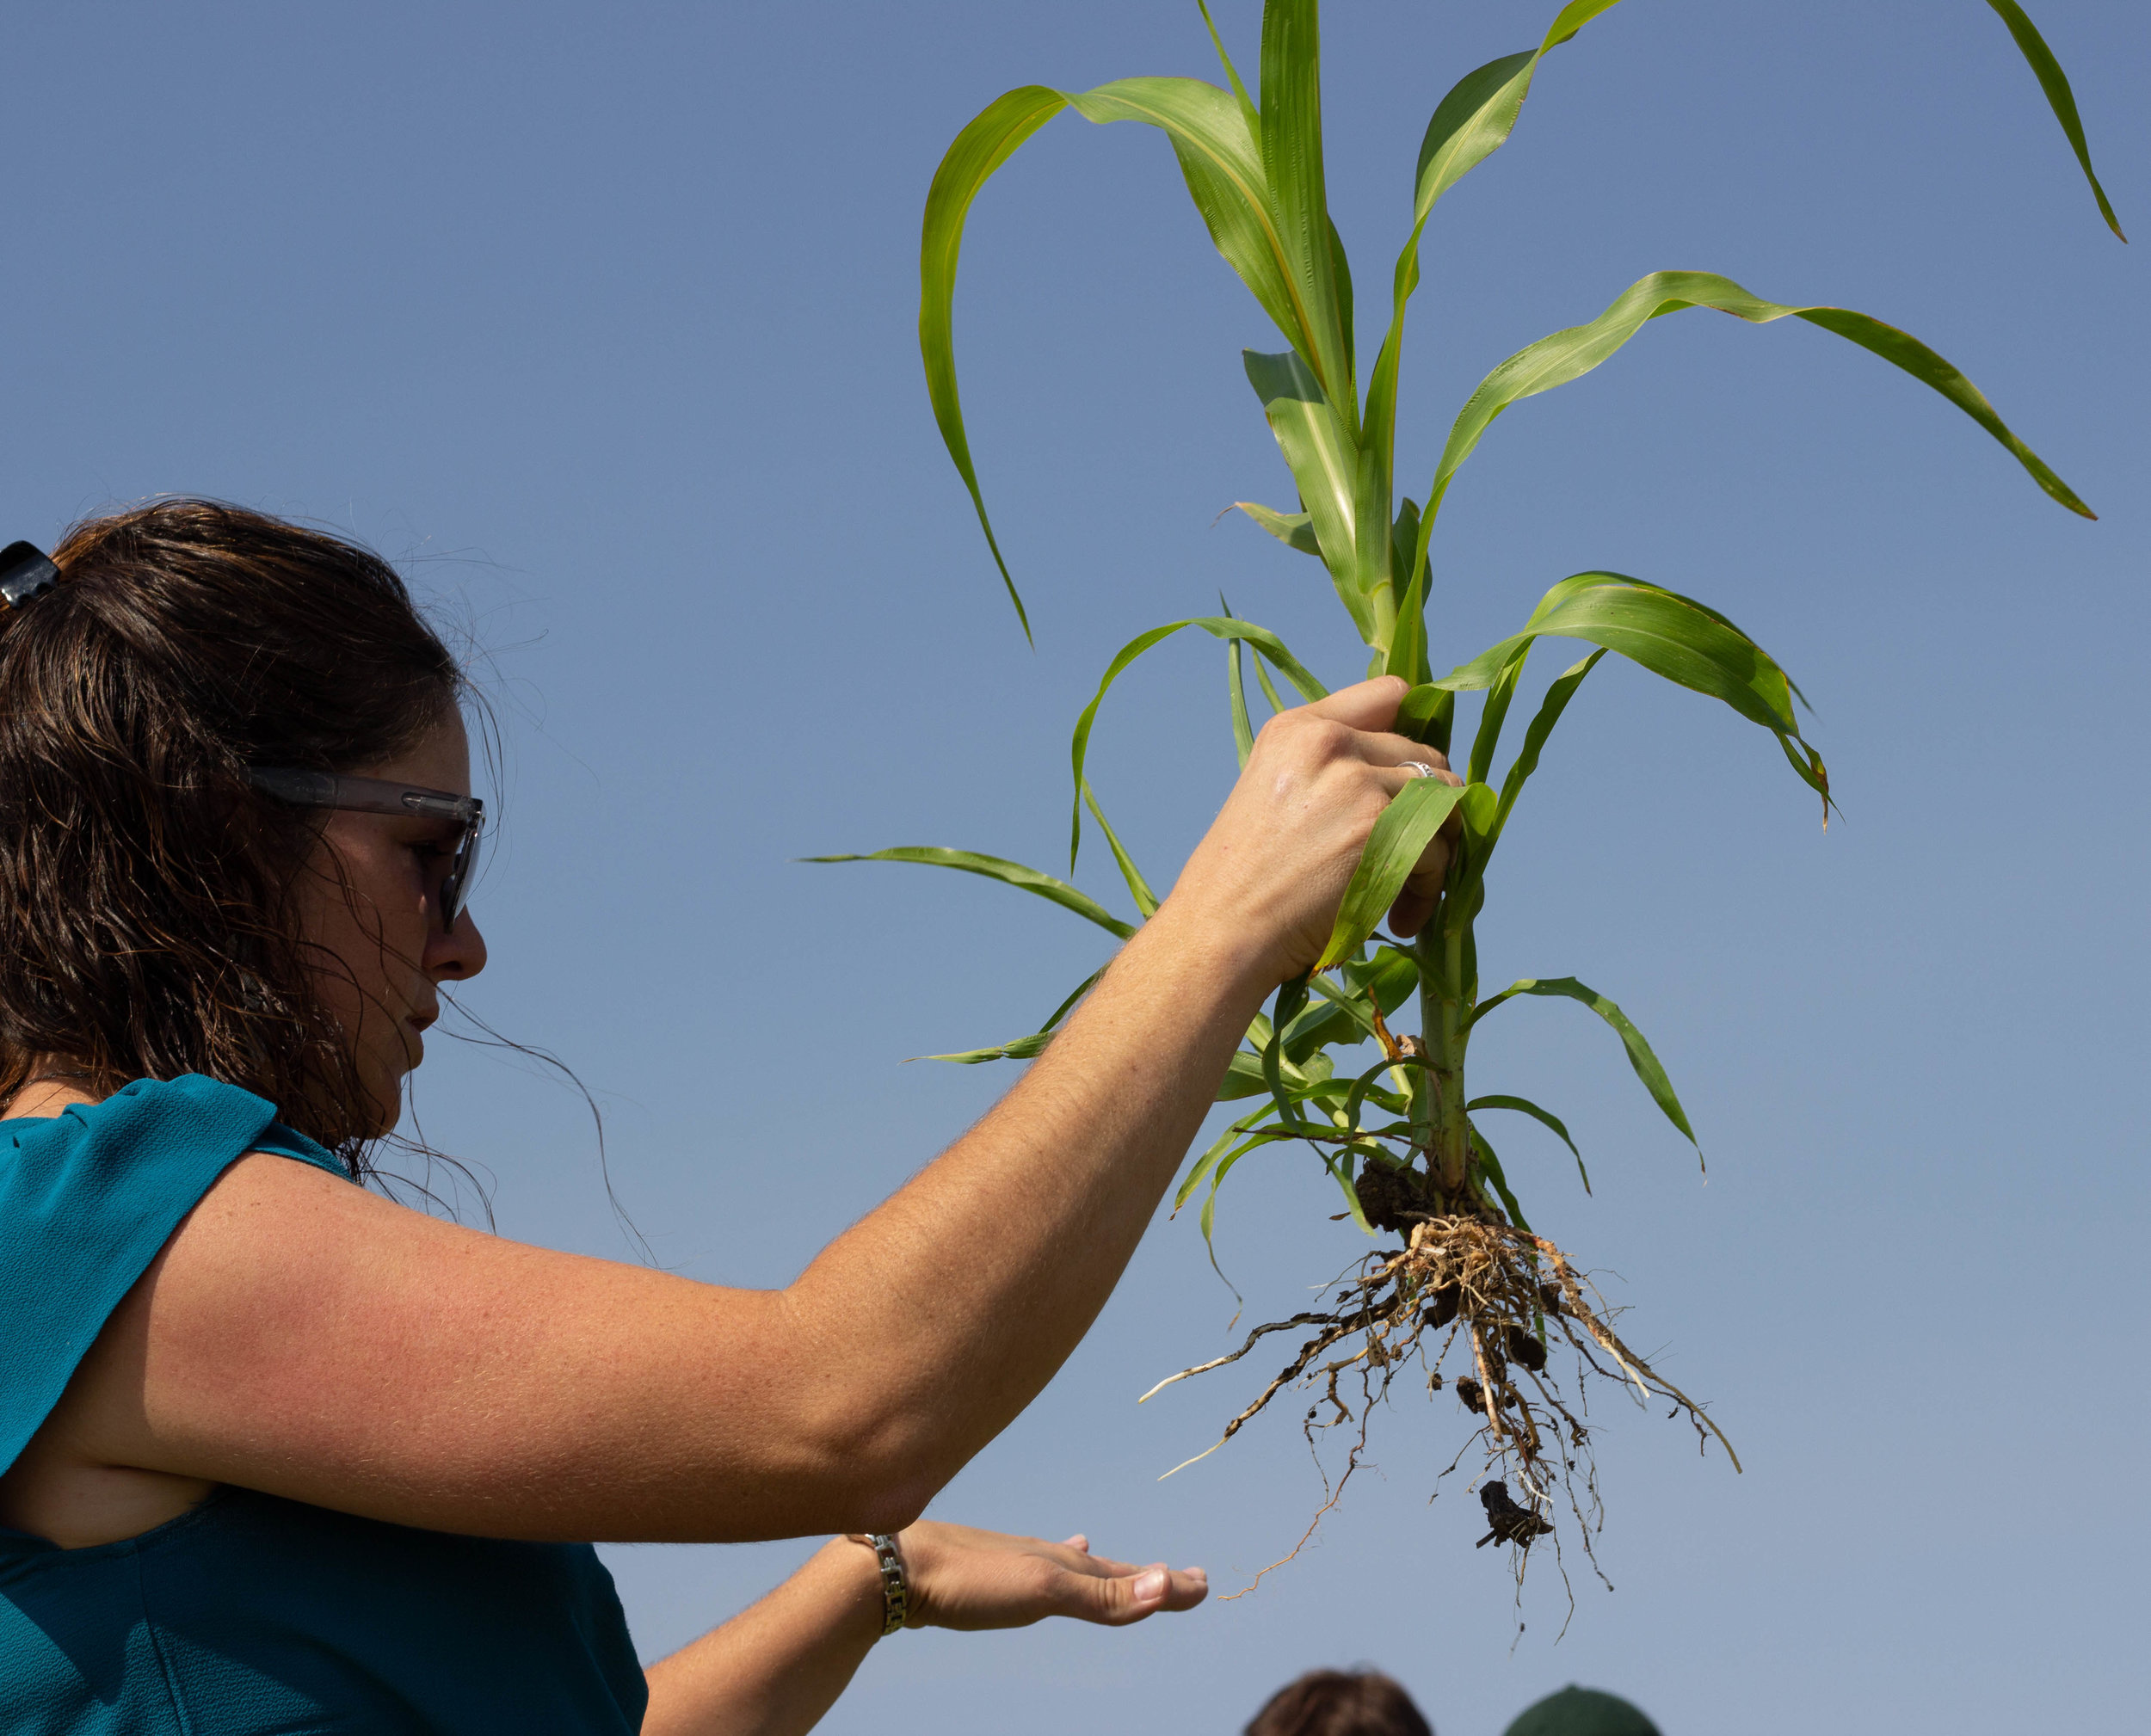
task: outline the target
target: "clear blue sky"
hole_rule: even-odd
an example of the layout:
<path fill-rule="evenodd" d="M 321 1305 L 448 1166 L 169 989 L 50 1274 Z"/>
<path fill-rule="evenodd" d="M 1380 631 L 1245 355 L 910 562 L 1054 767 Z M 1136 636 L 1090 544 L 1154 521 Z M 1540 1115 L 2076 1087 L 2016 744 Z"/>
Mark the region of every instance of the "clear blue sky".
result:
<path fill-rule="evenodd" d="M 1623 1001 L 1673 1068 L 1711 1160 L 1708 1185 L 1586 1014 L 1534 1002 L 1487 1027 L 1476 1077 L 1564 1112 L 1599 1185 L 1587 1201 L 1550 1138 L 1510 1136 L 1541 1226 L 1624 1284 L 1628 1327 L 1743 1448 L 1742 1478 L 1654 1414 L 1602 1409 L 1611 1595 L 1584 1578 L 1566 1639 L 1558 1581 L 1536 1573 L 1517 1612 L 1461 1492 L 1426 1502 L 1459 1419 L 1414 1401 L 1382 1419 L 1378 1461 L 1302 1560 L 1250 1597 L 1135 1632 L 901 1636 L 875 1655 L 832 1731 L 1235 1731 L 1275 1683 L 1311 1664 L 1377 1661 L 1419 1693 L 1443 1736 L 1490 1736 L 1525 1701 L 1574 1678 L 1630 1693 L 1679 1732 L 2123 1727 L 2142 1707 L 2144 1112 L 2145 287 L 2151 15 L 2120 0 L 2037 0 L 2136 249 L 2110 238 L 2000 22 L 1975 0 L 1773 8 L 1632 0 L 1549 63 L 1513 143 L 1441 207 L 1408 352 L 1402 471 L 1423 477 L 1452 409 L 1487 366 L 1658 267 L 1714 268 L 1778 300 L 1842 302 L 1912 329 L 1960 364 L 2104 517 L 2074 520 L 1942 402 L 1820 331 L 1691 315 L 1657 323 L 1600 372 L 1507 416 L 1454 488 L 1436 552 L 1435 658 L 1459 661 L 1512 628 L 1553 579 L 1602 565 L 1702 595 L 1748 627 L 1807 687 L 1846 816 L 1827 834 L 1767 740 L 1710 703 L 1611 667 L 1583 693 L 1513 831 L 1481 934 L 1488 977 L 1577 973 Z M 1010 1075 L 900 1062 L 1024 1032 L 1100 957 L 1094 930 L 984 882 L 915 870 L 796 866 L 810 853 L 940 841 L 1052 864 L 1065 828 L 1065 732 L 1114 646 L 1228 594 L 1338 681 L 1358 659 L 1317 569 L 1217 510 L 1290 492 L 1236 354 L 1278 342 L 1206 241 L 1156 134 L 1057 120 L 989 190 L 972 224 L 958 320 L 975 443 L 1039 644 L 1025 649 L 928 417 L 914 343 L 917 214 L 941 147 L 1004 88 L 1211 69 L 1193 5 L 491 6 L 48 6 L 11 19 L 0 325 L 0 538 L 49 539 L 74 515 L 160 491 L 203 492 L 341 526 L 381 546 L 483 647 L 506 738 L 502 837 L 477 899 L 496 962 L 468 1000 L 503 1031 L 568 1057 L 607 1105 L 613 1183 L 663 1262 L 697 1277 L 776 1284 L 974 1117 Z M 937 1513 L 1207 1565 L 1223 1591 L 1290 1547 L 1320 1487 L 1285 1418 L 1161 1485 L 1243 1400 L 1233 1373 L 1133 1406 L 1160 1375 L 1223 1349 L 1232 1307 L 1186 1222 L 1159 1225 L 1098 1328 L 1051 1391 L 936 1504 Z M 1535 40 L 1552 6 L 1353 0 L 1328 17 L 1332 195 L 1367 300 L 1386 282 L 1427 114 L 1462 71 Z M 500 1057 L 437 1043 L 419 1097 L 430 1136 L 488 1170 L 505 1233 L 624 1257 L 579 1103 Z M 1207 642 L 1161 651 L 1115 699 L 1093 761 L 1100 793 L 1156 879 L 1169 880 L 1231 773 L 1218 655 Z M 1219 1254 L 1259 1315 L 1283 1313 L 1351 1251 L 1310 1161 L 1283 1149 L 1242 1169 L 1222 1208 Z M 637 1634 L 653 1655 L 737 1609 L 804 1549 L 612 1549 Z M 1252 53 L 1254 0 L 1223 0 L 1220 22 Z"/>

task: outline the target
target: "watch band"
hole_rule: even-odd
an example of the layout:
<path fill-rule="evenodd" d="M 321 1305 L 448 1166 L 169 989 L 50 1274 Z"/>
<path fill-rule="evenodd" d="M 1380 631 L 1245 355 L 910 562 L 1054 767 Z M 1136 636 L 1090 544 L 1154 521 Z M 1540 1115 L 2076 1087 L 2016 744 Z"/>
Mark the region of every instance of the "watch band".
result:
<path fill-rule="evenodd" d="M 879 1570 L 884 1604 L 883 1638 L 893 1634 L 906 1626 L 909 1608 L 909 1588 L 903 1559 L 894 1536 L 889 1534 L 850 1534 L 853 1540 L 873 1549 Z"/>

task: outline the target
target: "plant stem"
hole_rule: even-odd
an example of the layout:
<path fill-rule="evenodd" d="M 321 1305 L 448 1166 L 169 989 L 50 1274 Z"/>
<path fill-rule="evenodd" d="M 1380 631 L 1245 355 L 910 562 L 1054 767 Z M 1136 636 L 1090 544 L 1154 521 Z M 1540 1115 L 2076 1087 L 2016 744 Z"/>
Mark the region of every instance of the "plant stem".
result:
<path fill-rule="evenodd" d="M 1419 967 L 1423 1041 L 1427 1047 L 1429 1090 L 1427 1143 L 1429 1172 L 1445 1210 L 1466 1207 L 1478 1191 L 1472 1185 L 1469 1120 L 1465 1112 L 1464 1053 L 1468 1037 L 1462 1026 L 1469 1011 L 1466 964 L 1471 918 L 1450 893 L 1446 893 L 1414 945 Z"/>

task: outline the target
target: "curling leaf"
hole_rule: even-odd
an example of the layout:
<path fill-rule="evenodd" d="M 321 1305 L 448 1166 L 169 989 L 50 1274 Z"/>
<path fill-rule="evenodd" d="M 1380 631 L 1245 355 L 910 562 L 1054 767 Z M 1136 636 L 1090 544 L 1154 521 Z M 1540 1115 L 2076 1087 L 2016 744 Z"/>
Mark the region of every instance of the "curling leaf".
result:
<path fill-rule="evenodd" d="M 1594 320 L 1551 334 L 1510 356 L 1481 382 L 1456 418 L 1437 469 L 1422 521 L 1421 546 L 1449 482 L 1493 422 L 1513 403 L 1578 379 L 1612 355 L 1649 320 L 1692 308 L 1711 308 L 1758 326 L 1793 316 L 1848 340 L 1896 366 L 1947 398 L 2004 446 L 2045 492 L 2064 506 L 2086 518 L 2096 517 L 2061 478 L 2005 424 L 1987 398 L 1953 365 L 1908 334 L 1856 311 L 1823 305 L 1792 306 L 1764 300 L 1719 274 L 1662 270 L 1637 280 Z"/>
<path fill-rule="evenodd" d="M 1557 1117 L 1529 1099 L 1507 1094 L 1488 1094 L 1471 1100 L 1466 1104 L 1467 1112 L 1475 1112 L 1483 1109 L 1504 1109 L 1525 1114 L 1537 1120 L 1554 1132 L 1570 1150 L 1576 1162 L 1582 1183 L 1587 1194 L 1592 1191 L 1587 1172 L 1579 1150 L 1563 1123 Z"/>
<path fill-rule="evenodd" d="M 1251 623 L 1228 616 L 1193 618 L 1152 629 L 1126 643 L 1111 662 L 1094 698 L 1081 713 L 1070 746 L 1076 793 L 1072 814 L 1070 864 L 1073 868 L 1080 846 L 1082 786 L 1088 739 L 1100 704 L 1118 676 L 1148 650 L 1183 629 L 1193 625 L 1226 643 L 1243 641 L 1267 656 L 1310 702 L 1326 697 L 1328 690 L 1304 668 L 1276 635 Z"/>
<path fill-rule="evenodd" d="M 1696 1147 L 1700 1162 L 1700 1147 L 1664 1068 L 1638 1030 L 1614 1002 L 1573 977 L 1552 979 L 1522 979 L 1478 1005 L 1464 1023 L 1467 1031 L 1497 1007 L 1519 994 L 1568 997 L 1592 1009 L 1620 1036 L 1631 1066 L 1667 1119 Z"/>
<path fill-rule="evenodd" d="M 1407 303 L 1421 280 L 1420 243 L 1434 204 L 1457 182 L 1507 141 L 1544 54 L 1575 36 L 1585 25 L 1619 0 L 1573 0 L 1556 15 L 1537 50 L 1504 56 L 1467 74 L 1440 100 L 1424 133 L 1415 173 L 1414 225 L 1393 271 L 1391 320 L 1369 382 L 1364 440 L 1379 459 L 1386 489 L 1393 450 L 1396 398 Z M 1400 578 L 1417 577 L 1424 561 L 1409 553 L 1396 569 Z"/>
<path fill-rule="evenodd" d="M 1326 218 L 1311 259 L 1281 231 L 1271 199 L 1258 123 L 1242 89 L 1236 96 L 1198 79 L 1152 77 L 1119 80 L 1079 94 L 1033 84 L 1007 92 L 972 120 L 949 146 L 929 190 L 921 231 L 920 341 L 930 396 L 944 442 L 965 481 L 1006 587 L 1029 636 L 1028 620 L 986 513 L 965 427 L 953 357 L 952 303 L 963 233 L 971 204 L 987 181 L 1022 144 L 1063 108 L 1071 108 L 1095 124 L 1131 120 L 1156 126 L 1168 135 L 1193 200 L 1217 248 L 1319 379 L 1331 378 L 1342 339 L 1334 303 L 1310 303 L 1313 277 L 1334 273 Z M 1352 390 L 1347 369 L 1341 385 L 1347 400 Z M 1315 0 L 1297 0 L 1311 15 Z"/>
<path fill-rule="evenodd" d="M 1595 572 L 1575 575 L 1549 589 L 1524 628 L 1433 685 L 1456 692 L 1498 686 L 1532 642 L 1544 636 L 1579 638 L 1618 652 L 1667 680 L 1720 700 L 1776 736 L 1797 773 L 1828 801 L 1827 778 L 1821 760 L 1802 739 L 1794 710 L 1795 689 L 1781 667 L 1725 617 L 1690 598 L 1622 574 Z"/>

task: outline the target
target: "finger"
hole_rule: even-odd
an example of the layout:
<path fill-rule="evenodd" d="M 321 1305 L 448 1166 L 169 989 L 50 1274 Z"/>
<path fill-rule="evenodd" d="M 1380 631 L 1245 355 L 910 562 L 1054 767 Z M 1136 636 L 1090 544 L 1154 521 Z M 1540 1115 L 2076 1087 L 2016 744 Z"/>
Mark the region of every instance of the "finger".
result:
<path fill-rule="evenodd" d="M 1440 780 L 1459 787 L 1463 781 L 1453 773 L 1447 757 L 1439 750 L 1396 734 L 1382 732 L 1361 732 L 1355 740 L 1362 758 L 1371 764 L 1387 766 L 1427 766 Z"/>
<path fill-rule="evenodd" d="M 1163 1610 L 1180 1610 L 1193 1608 L 1207 1597 L 1207 1576 L 1201 1568 L 1173 1570 L 1157 1562 L 1129 1575 L 1090 1579 L 1069 1578 L 1063 1588 L 1068 1601 L 1062 1612 L 1100 1625 L 1126 1626 Z"/>
<path fill-rule="evenodd" d="M 1408 941 L 1417 936 L 1433 914 L 1436 901 L 1433 896 L 1408 890 L 1398 896 L 1386 920 L 1390 933 L 1398 939 Z"/>
<path fill-rule="evenodd" d="M 1078 1533 L 1066 1539 L 1060 1547 L 1070 1548 L 1087 1555 L 1090 1553 L 1088 1535 Z"/>
<path fill-rule="evenodd" d="M 1081 1566 L 1083 1570 L 1095 1573 L 1105 1577 L 1128 1577 L 1144 1571 L 1142 1566 L 1090 1554 L 1086 1556 Z"/>
<path fill-rule="evenodd" d="M 1409 685 L 1397 676 L 1382 676 L 1341 689 L 1304 708 L 1309 715 L 1330 719 L 1357 729 L 1369 731 L 1384 730 L 1390 725 Z"/>

